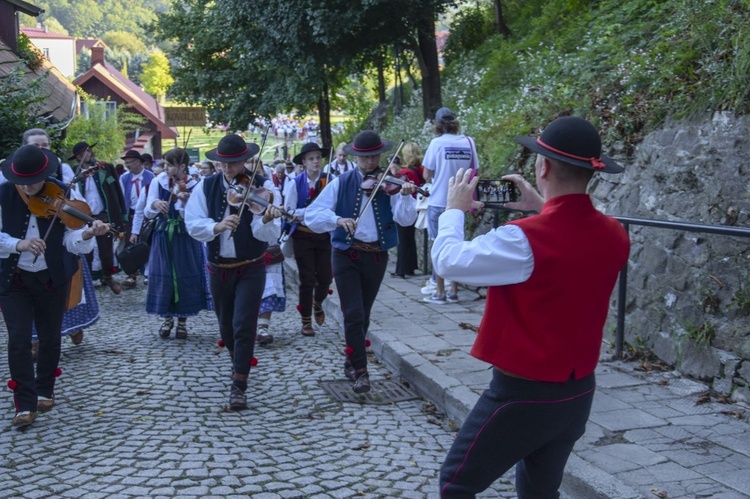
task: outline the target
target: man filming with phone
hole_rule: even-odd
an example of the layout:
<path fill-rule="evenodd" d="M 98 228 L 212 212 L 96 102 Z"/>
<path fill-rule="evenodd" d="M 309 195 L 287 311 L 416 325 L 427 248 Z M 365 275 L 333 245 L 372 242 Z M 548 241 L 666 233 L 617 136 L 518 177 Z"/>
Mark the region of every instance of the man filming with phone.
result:
<path fill-rule="evenodd" d="M 470 354 L 494 366 L 493 378 L 464 423 L 442 467 L 440 477 L 442 498 L 475 497 L 514 465 L 518 498 L 557 497 L 567 459 L 576 441 L 584 434 L 595 390 L 594 370 L 597 364 L 610 297 L 620 271 L 628 262 L 629 235 L 618 221 L 595 210 L 586 188 L 595 172 L 620 173 L 624 168 L 602 153 L 599 132 L 586 120 L 571 116 L 555 119 L 539 137 L 517 137 L 519 142 L 537 154 L 535 170 L 539 193 L 520 174 L 502 177 L 515 183 L 522 200 L 505 204 L 509 208 L 539 213 L 533 216 L 515 220 L 470 241 L 464 241 L 464 212 L 483 206 L 472 198 L 479 180 L 462 169 L 450 180 L 445 213 L 440 217 L 439 232 L 432 248 L 432 258 L 438 274 L 476 286 L 488 286 L 484 316 Z"/>

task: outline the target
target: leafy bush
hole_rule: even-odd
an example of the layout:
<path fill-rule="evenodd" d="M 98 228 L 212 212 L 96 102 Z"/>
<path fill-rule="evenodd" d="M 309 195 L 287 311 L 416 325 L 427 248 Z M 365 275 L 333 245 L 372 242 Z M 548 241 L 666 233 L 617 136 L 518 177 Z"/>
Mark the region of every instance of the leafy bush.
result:
<path fill-rule="evenodd" d="M 0 136 L 0 159 L 5 158 L 21 145 L 22 135 L 24 131 L 34 127 L 44 126 L 44 122 L 38 116 L 41 111 L 41 105 L 45 97 L 42 85 L 44 77 L 37 77 L 29 81 L 24 77 L 24 73 L 20 67 L 16 67 L 7 75 L 0 79 L 0 128 L 3 132 Z"/>
<path fill-rule="evenodd" d="M 491 6 L 487 6 L 483 7 L 478 4 L 463 9 L 458 13 L 451 26 L 450 35 L 447 40 L 444 49 L 444 57 L 447 64 L 448 64 L 483 44 L 488 38 L 493 35 L 493 23 Z"/>

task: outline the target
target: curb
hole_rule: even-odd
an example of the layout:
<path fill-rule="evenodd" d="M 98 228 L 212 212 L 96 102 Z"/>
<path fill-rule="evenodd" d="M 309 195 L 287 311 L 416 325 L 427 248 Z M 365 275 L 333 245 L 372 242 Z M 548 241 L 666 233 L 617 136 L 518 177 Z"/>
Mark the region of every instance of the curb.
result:
<path fill-rule="evenodd" d="M 448 375 L 402 341 L 392 333 L 375 327 L 368 332 L 372 352 L 395 376 L 400 378 L 422 397 L 431 402 L 451 420 L 455 421 L 458 426 L 462 425 L 479 398 L 479 396 L 454 377 Z M 616 478 L 589 463 L 576 455 L 574 450 L 567 462 L 560 491 L 575 499 L 634 499 L 643 497 L 642 495 Z M 337 291 L 322 303 L 326 316 L 334 318 L 339 324 L 343 324 L 343 317 Z M 296 262 L 292 259 L 285 259 L 284 266 L 287 276 L 287 285 L 299 283 Z M 335 288 L 335 280 L 331 287 Z"/>

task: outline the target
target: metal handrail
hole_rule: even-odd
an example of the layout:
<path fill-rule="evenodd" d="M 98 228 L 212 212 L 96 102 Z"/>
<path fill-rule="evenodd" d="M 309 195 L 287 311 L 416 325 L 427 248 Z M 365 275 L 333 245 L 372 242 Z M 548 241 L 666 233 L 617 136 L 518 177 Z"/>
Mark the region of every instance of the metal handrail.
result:
<path fill-rule="evenodd" d="M 645 219 L 619 216 L 613 217 L 618 220 L 624 227 L 629 235 L 629 229 L 630 225 L 634 225 L 692 232 L 696 232 L 730 236 L 745 237 L 750 237 L 750 229 L 746 228 L 707 225 L 684 222 L 677 222 L 662 220 Z M 627 292 L 627 264 L 620 273 L 618 288 L 617 323 L 615 357 L 622 358 L 624 343 L 625 313 L 625 307 Z"/>

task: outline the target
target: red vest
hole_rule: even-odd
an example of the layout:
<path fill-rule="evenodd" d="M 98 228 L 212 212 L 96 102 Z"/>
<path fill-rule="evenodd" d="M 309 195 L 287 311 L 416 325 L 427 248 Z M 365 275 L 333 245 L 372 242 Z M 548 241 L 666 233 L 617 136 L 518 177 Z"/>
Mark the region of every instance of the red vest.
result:
<path fill-rule="evenodd" d="M 471 351 L 472 355 L 501 369 L 522 377 L 541 381 L 558 382 L 582 378 L 593 372 L 598 361 L 604 324 L 607 316 L 611 294 L 620 270 L 627 264 L 630 244 L 627 233 L 618 221 L 601 213 L 594 208 L 587 194 L 555 197 L 546 202 L 541 214 L 509 223 L 519 226 L 528 238 L 533 253 L 534 267 L 529 280 L 518 284 L 488 288 L 485 310 L 477 338 Z"/>

